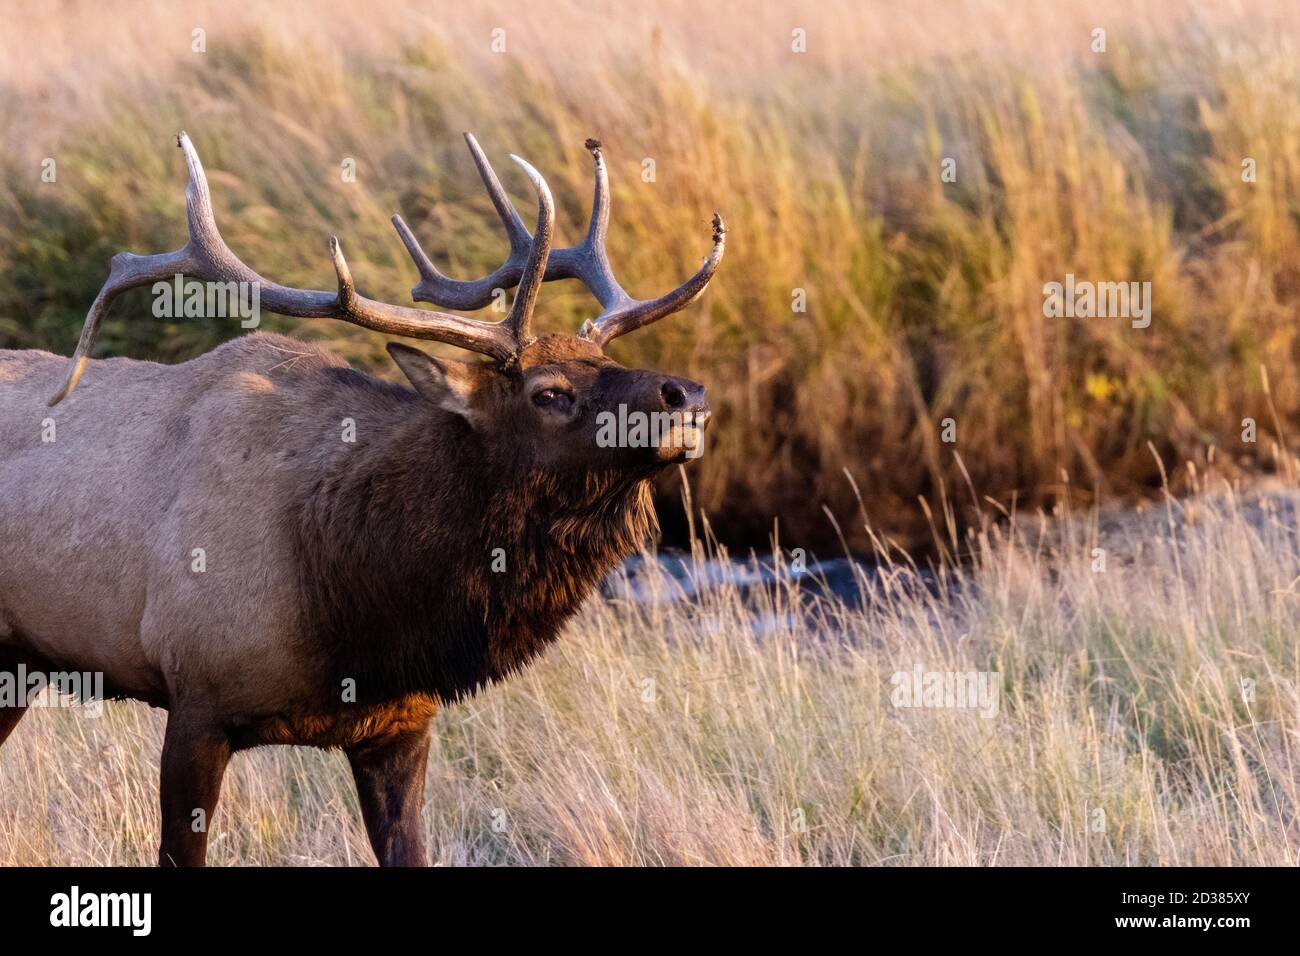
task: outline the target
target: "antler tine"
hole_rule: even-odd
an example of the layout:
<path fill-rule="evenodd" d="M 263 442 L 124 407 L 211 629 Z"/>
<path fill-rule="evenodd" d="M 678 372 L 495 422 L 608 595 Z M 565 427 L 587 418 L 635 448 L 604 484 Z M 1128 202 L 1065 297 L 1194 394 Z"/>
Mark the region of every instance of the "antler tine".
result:
<path fill-rule="evenodd" d="M 615 278 L 607 256 L 606 241 L 611 205 L 607 168 L 599 140 L 588 138 L 584 144 L 594 159 L 594 189 L 592 210 L 587 233 L 580 245 L 564 251 L 568 254 L 564 259 L 570 275 L 583 281 L 605 310 L 621 307 L 633 301 Z"/>
<path fill-rule="evenodd" d="M 522 219 L 504 190 L 484 152 L 473 135 L 465 131 L 463 135 L 492 202 L 508 234 L 512 251 L 520 250 L 527 253 L 532 239 Z"/>
<path fill-rule="evenodd" d="M 725 252 L 725 227 L 719 214 L 713 217 L 713 248 L 699 271 L 678 288 L 654 300 L 635 300 L 624 290 L 615 277 L 606 252 L 606 240 L 610 211 L 610 195 L 607 169 L 598 140 L 588 139 L 585 144 L 593 156 L 595 180 L 592 211 L 587 232 L 581 244 L 552 250 L 542 281 L 577 278 L 589 288 L 604 310 L 598 318 L 585 322 L 578 335 L 600 345 L 684 308 L 705 290 Z M 517 284 L 525 271 L 525 246 L 528 234 L 473 135 L 464 134 L 486 187 L 510 237 L 511 251 L 505 263 L 484 278 L 476 280 L 454 280 L 438 272 L 399 216 L 393 222 L 421 273 L 421 280 L 412 290 L 413 299 L 451 308 L 474 309 L 488 305 L 496 290 Z"/>
<path fill-rule="evenodd" d="M 531 319 L 541 286 L 545 279 L 553 237 L 554 219 L 554 202 L 548 185 L 537 170 L 521 158 L 512 154 L 511 158 L 523 168 L 538 193 L 538 215 L 536 227 L 531 240 L 528 256 L 522 271 L 511 312 L 507 319 L 521 348 L 531 342 Z"/>
<path fill-rule="evenodd" d="M 497 288 L 509 288 L 518 283 L 529 253 L 532 238 L 526 226 L 508 197 L 486 156 L 473 135 L 465 132 L 464 137 L 488 194 L 506 230 L 511 250 L 507 261 L 488 276 L 477 280 L 456 280 L 440 272 L 424 251 L 400 215 L 392 216 L 392 222 L 422 278 L 411 291 L 412 299 L 448 308 L 471 310 L 489 305 Z"/>
<path fill-rule="evenodd" d="M 586 284 L 604 308 L 601 315 L 584 323 L 579 336 L 603 345 L 614 338 L 628 333 L 684 308 L 704 291 L 720 263 L 725 251 L 725 227 L 719 213 L 713 215 L 713 248 L 698 272 L 676 289 L 654 300 L 637 300 L 628 295 L 615 278 L 606 252 L 606 238 L 610 207 L 607 169 L 598 140 L 588 139 L 585 144 L 594 160 L 595 186 L 592 215 L 587 235 L 580 246 L 557 252 L 558 265 Z"/>
<path fill-rule="evenodd" d="M 515 329 L 527 331 L 529 315 L 522 312 L 498 323 L 375 301 L 358 295 L 336 238 L 331 237 L 330 248 L 339 285 L 336 293 L 292 288 L 270 282 L 249 268 L 227 247 L 218 230 L 204 169 L 189 138 L 182 130 L 176 141 L 184 153 L 189 173 L 186 198 L 189 239 L 180 250 L 145 257 L 123 252 L 113 257 L 109 276 L 89 309 L 64 385 L 48 404 L 55 405 L 70 395 L 83 374 L 103 317 L 121 292 L 183 274 L 206 281 L 256 283 L 261 304 L 273 312 L 296 317 L 335 318 L 388 334 L 444 342 L 484 354 L 503 362 L 510 362 L 521 348 Z"/>
<path fill-rule="evenodd" d="M 704 292 L 721 262 L 725 251 L 726 228 L 721 217 L 716 211 L 712 219 L 713 233 L 713 246 L 700 269 L 688 280 L 671 292 L 652 300 L 636 300 L 628 298 L 624 301 L 610 306 L 596 319 L 585 321 L 578 335 L 603 346 L 610 340 L 636 330 L 683 309 Z M 611 274 L 606 273 L 608 281 L 617 286 Z"/>

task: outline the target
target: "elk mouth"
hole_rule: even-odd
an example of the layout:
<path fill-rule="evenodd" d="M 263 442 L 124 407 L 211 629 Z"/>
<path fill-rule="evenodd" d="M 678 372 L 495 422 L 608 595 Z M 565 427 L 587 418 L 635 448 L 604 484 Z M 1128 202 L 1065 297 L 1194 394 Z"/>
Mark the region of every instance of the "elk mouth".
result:
<path fill-rule="evenodd" d="M 674 416 L 669 427 L 654 449 L 657 460 L 664 464 L 678 463 L 699 458 L 703 455 L 705 433 L 712 418 L 710 409 L 704 408 Z"/>

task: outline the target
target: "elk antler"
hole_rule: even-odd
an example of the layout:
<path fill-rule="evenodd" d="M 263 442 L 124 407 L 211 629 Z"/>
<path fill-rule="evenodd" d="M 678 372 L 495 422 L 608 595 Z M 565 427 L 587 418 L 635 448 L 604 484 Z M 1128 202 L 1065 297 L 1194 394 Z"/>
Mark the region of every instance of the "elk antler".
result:
<path fill-rule="evenodd" d="M 593 156 L 595 167 L 595 193 L 587 235 L 579 245 L 553 250 L 542 281 L 571 278 L 582 281 L 605 309 L 599 317 L 584 323 L 579 335 L 600 345 L 684 308 L 704 291 L 723 258 L 726 230 L 718 213 L 713 216 L 713 249 L 697 273 L 672 292 L 653 300 L 636 300 L 630 297 L 614 277 L 605 248 L 610 209 L 608 175 L 598 140 L 588 139 L 585 145 Z M 467 310 L 487 306 L 497 288 L 510 288 L 527 272 L 525 261 L 531 238 L 473 135 L 463 134 L 490 197 L 506 230 L 512 248 L 506 262 L 488 276 L 475 280 L 455 280 L 439 272 L 400 216 L 393 216 L 393 223 L 419 271 L 422 279 L 412 290 L 412 298 L 443 307 Z"/>
<path fill-rule="evenodd" d="M 290 288 L 266 280 L 247 266 L 227 247 L 216 225 L 208 184 L 200 160 L 187 134 L 180 132 L 176 143 L 184 152 L 189 174 L 186 197 L 189 239 L 185 246 L 173 252 L 144 256 L 122 252 L 112 258 L 110 274 L 90 308 L 64 386 L 48 403 L 55 406 L 72 392 L 83 373 L 103 317 L 118 294 L 126 290 L 184 274 L 206 281 L 256 283 L 261 303 L 271 312 L 292 316 L 337 318 L 387 334 L 444 342 L 509 362 L 531 341 L 531 317 L 546 269 L 553 231 L 554 205 L 550 190 L 540 174 L 524 160 L 512 155 L 528 176 L 538 193 L 538 218 L 534 235 L 529 237 L 514 279 L 519 285 L 510 314 L 499 322 L 487 322 L 460 316 L 375 301 L 359 295 L 335 236 L 328 241 L 338 283 L 337 293 Z"/>

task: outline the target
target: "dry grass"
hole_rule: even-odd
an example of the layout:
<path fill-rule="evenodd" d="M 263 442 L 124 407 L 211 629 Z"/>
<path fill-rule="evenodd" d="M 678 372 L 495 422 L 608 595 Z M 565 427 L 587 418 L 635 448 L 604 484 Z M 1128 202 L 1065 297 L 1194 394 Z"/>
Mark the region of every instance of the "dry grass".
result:
<path fill-rule="evenodd" d="M 1291 491 L 1245 505 L 1232 494 L 1175 505 L 1131 530 L 1106 533 L 1107 570 L 1093 571 L 1096 518 L 1055 524 L 1051 549 L 991 527 L 971 539 L 976 558 L 967 572 L 943 571 L 944 588 L 923 589 L 905 558 L 885 561 L 878 598 L 862 609 L 808 601 L 789 583 L 745 594 L 729 585 L 693 603 L 676 600 L 669 578 L 656 579 L 656 601 L 593 601 L 547 657 L 516 680 L 442 713 L 433 749 L 426 816 L 436 862 L 447 864 L 1027 864 L 1296 864 L 1300 859 L 1298 740 L 1300 704 L 1297 493 Z M 0 753 L 0 864 L 146 864 L 152 860 L 157 820 L 154 792 L 163 716 L 138 704 L 114 704 L 99 721 L 70 710 L 33 712 Z M 370 862 L 344 760 L 337 754 L 279 748 L 236 757 L 215 823 L 210 861 L 220 864 L 352 864 Z M 926 671 L 997 671 L 1001 706 L 992 720 L 968 710 L 898 709 L 891 704 L 890 675 L 919 666 Z"/>
<path fill-rule="evenodd" d="M 718 205 L 732 230 L 721 277 L 691 315 L 618 343 L 618 356 L 707 380 L 720 422 L 695 490 L 729 541 L 763 541 L 776 514 L 789 541 L 816 548 L 836 543 L 820 505 L 843 517 L 856 506 L 839 474 L 846 466 L 865 487 L 873 521 L 913 544 L 925 527 L 914 500 L 960 478 L 937 424 L 955 418 L 959 447 L 978 487 L 999 498 L 1046 504 L 1060 498 L 1062 469 L 1101 493 L 1130 494 L 1154 482 L 1148 440 L 1169 457 L 1200 459 L 1211 444 L 1250 466 L 1238 434 L 1243 416 L 1270 422 L 1259 371 L 1268 370 L 1281 422 L 1300 424 L 1300 378 L 1296 377 L 1300 162 L 1300 9 L 1290 2 L 965 2 L 765 4 L 547 2 L 434 5 L 396 1 L 379 10 L 357 3 L 210 4 L 136 3 L 127 14 L 89 3 L 23 5 L 0 39 L 0 344 L 69 349 L 113 251 L 169 249 L 182 235 L 182 168 L 170 136 L 187 127 L 206 159 L 226 237 L 252 264 L 289 282 L 329 286 L 324 236 L 337 230 L 367 292 L 403 300 L 414 274 L 386 220 L 400 208 L 436 258 L 461 275 L 484 271 L 503 255 L 503 242 L 457 133 L 472 128 L 494 157 L 519 151 L 547 172 L 561 203 L 560 236 L 578 236 L 591 188 L 583 138 L 603 138 L 616 184 L 612 257 L 635 294 L 671 288 L 708 249 L 708 215 Z M 1152 328 L 1134 331 L 1122 320 L 1044 320 L 1042 285 L 1069 272 L 1099 280 L 1151 280 L 1156 304 Z M 240 331 L 234 324 L 159 323 L 141 294 L 106 325 L 104 352 L 179 360 Z M 296 324 L 300 334 L 330 338 L 354 360 L 386 370 L 378 337 L 322 322 Z M 544 327 L 574 329 L 593 304 L 570 283 L 545 293 Z M 40 159 L 58 159 L 58 184 L 39 182 Z M 1089 52 L 1090 30 L 1108 29 L 1107 53 Z M 507 54 L 489 52 L 493 27 L 507 28 Z M 790 52 L 792 27 L 808 30 L 808 53 Z M 342 158 L 358 159 L 359 182 L 341 182 Z M 941 158 L 957 159 L 958 182 L 940 182 Z M 208 53 L 191 53 L 190 30 L 206 28 Z M 1258 161 L 1259 182 L 1241 182 L 1242 157 Z M 792 289 L 807 291 L 808 313 L 791 313 Z M 642 158 L 656 159 L 656 182 L 640 180 Z"/>
<path fill-rule="evenodd" d="M 1296 309 L 1300 288 L 1300 8 L 1289 2 L 1008 2 L 616 3 L 359 4 L 340 1 L 272 5 L 19 3 L 0 35 L 0 346 L 69 349 L 114 251 L 171 249 L 183 235 L 182 169 L 170 136 L 186 127 L 205 157 L 226 239 L 254 266 L 291 284 L 328 285 L 324 236 L 337 231 L 367 293 L 402 300 L 415 276 L 386 220 L 401 209 L 435 259 L 463 276 L 495 264 L 505 249 L 457 134 L 472 128 L 494 157 L 518 151 L 546 171 L 560 204 L 560 237 L 577 236 L 591 189 L 582 139 L 602 137 L 615 181 L 611 255 L 636 295 L 673 286 L 704 254 L 715 204 L 730 224 L 727 263 L 693 314 L 618 343 L 618 357 L 707 380 L 720 418 L 695 491 L 726 540 L 761 540 L 779 513 L 784 546 L 817 548 L 838 540 L 822 508 L 843 519 L 859 507 L 843 468 L 859 479 L 868 520 L 844 524 L 851 546 L 881 548 L 888 589 L 866 609 L 827 604 L 785 619 L 800 597 L 788 586 L 754 596 L 726 587 L 697 602 L 592 603 L 542 663 L 440 717 L 425 812 L 440 863 L 1297 864 L 1300 540 L 1292 511 L 1243 510 L 1232 496 L 1115 539 L 1105 574 L 1092 571 L 1093 518 L 1059 526 L 1054 553 L 1000 536 L 971 503 L 942 498 L 969 482 L 1001 502 L 1048 503 L 1063 497 L 1063 473 L 1104 494 L 1159 485 L 1152 455 L 1250 466 L 1238 434 L 1252 416 L 1282 445 L 1300 418 Z M 151 863 L 157 822 L 154 791 L 163 715 L 119 703 L 100 721 L 56 709 L 32 713 L 0 752 L 0 864 Z M 212 863 L 341 864 L 370 861 L 341 756 L 281 749 L 237 758 L 214 827 Z M 1043 319 L 1041 287 L 1066 274 L 1154 282 L 1154 324 Z M 918 664 L 928 671 L 998 671 L 1002 698 L 997 716 L 891 707 L 889 676 Z M 143 296 L 105 325 L 104 352 L 178 361 L 240 331 L 233 327 L 152 321 Z M 929 522 L 915 496 L 939 500 L 939 526 L 965 514 L 976 534 L 939 538 L 947 588 L 937 595 L 909 586 L 912 565 L 881 536 L 913 541 Z M 381 340 L 331 323 L 282 323 L 302 336 L 329 338 L 353 361 L 383 369 Z M 542 325 L 574 329 L 592 304 L 577 288 L 547 289 Z M 957 419 L 959 459 L 939 439 L 937 422 Z M 508 55 L 488 51 L 492 27 L 508 27 Z M 1088 52 L 1089 30 L 1107 27 L 1108 53 Z M 809 53 L 790 53 L 791 27 L 808 29 Z M 57 158 L 58 183 L 39 182 L 42 158 Z M 958 183 L 940 182 L 939 161 L 958 159 Z M 358 159 L 359 183 L 339 180 L 344 157 Z M 207 54 L 189 51 L 193 27 L 207 29 Z M 790 312 L 794 287 L 808 291 L 808 313 Z M 1245 156 L 1258 161 L 1258 183 L 1239 178 Z M 657 181 L 640 180 L 642 158 L 656 159 Z M 785 622 L 756 633 L 754 613 Z"/>

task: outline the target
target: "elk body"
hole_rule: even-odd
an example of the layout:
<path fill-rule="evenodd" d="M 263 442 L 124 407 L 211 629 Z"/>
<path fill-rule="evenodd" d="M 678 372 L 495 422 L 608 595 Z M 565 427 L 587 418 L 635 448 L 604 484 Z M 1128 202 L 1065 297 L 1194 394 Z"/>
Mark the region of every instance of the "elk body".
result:
<path fill-rule="evenodd" d="M 590 229 L 578 246 L 551 251 L 554 206 L 543 178 L 520 159 L 539 196 L 537 225 L 530 235 L 472 136 L 465 137 L 512 244 L 508 262 L 481 281 L 457 281 L 438 272 L 399 217 L 393 221 L 421 273 L 415 299 L 461 310 L 483 307 L 497 289 L 518 286 L 510 314 L 498 324 L 360 297 L 335 239 L 329 241 L 339 285 L 336 293 L 289 289 L 260 278 L 225 247 L 216 226 L 204 173 L 188 137 L 179 136 L 188 166 L 189 243 L 176 252 L 144 257 L 120 254 L 90 312 L 73 362 L 40 351 L 0 351 L 0 670 L 102 672 L 108 696 L 138 699 L 169 710 L 160 770 L 161 864 L 202 865 L 207 831 L 230 755 L 263 744 L 294 744 L 342 748 L 350 761 L 368 834 L 381 865 L 424 864 L 427 850 L 419 819 L 432 716 L 438 707 L 510 674 L 548 645 L 603 575 L 641 544 L 655 527 L 649 481 L 699 440 L 709 412 L 702 386 L 688 380 L 620 366 L 602 352 L 606 341 L 682 309 L 704 290 L 722 257 L 724 232 L 715 216 L 713 251 L 699 272 L 674 292 L 652 301 L 631 300 L 613 277 L 603 248 L 610 203 L 604 161 L 594 140 L 596 191 Z M 181 366 L 88 358 L 100 321 L 118 292 L 180 274 L 209 282 L 257 282 L 264 307 L 286 315 L 334 317 L 384 332 L 455 344 L 487 356 L 487 361 L 457 362 L 394 343 L 388 349 L 414 389 L 369 378 L 321 348 L 274 335 L 249 334 Z M 575 277 L 588 285 L 606 310 L 576 335 L 532 336 L 531 318 L 542 281 Z M 673 441 L 649 447 L 601 447 L 597 417 L 622 405 L 640 413 L 682 415 Z M 22 706 L 0 708 L 0 744 L 25 713 Z M 44 419 L 54 419 L 54 441 L 42 440 Z M 350 421 L 356 441 L 342 440 Z"/>

